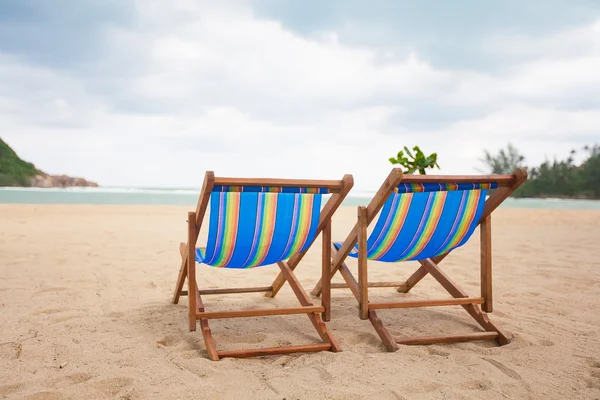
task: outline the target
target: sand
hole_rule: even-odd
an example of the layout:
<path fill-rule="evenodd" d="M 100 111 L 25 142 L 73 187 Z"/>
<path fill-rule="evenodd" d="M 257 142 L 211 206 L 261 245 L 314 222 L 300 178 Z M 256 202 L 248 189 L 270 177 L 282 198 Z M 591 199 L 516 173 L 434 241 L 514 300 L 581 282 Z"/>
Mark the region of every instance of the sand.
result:
<path fill-rule="evenodd" d="M 348 289 L 333 291 L 333 317 L 327 326 L 343 346 L 343 353 L 326 352 L 243 359 L 208 360 L 201 333 L 188 331 L 186 300 L 177 305 L 169 303 L 180 263 L 178 243 L 186 238 L 186 207 L 168 206 L 0 205 L 0 398 L 19 399 L 383 399 L 600 399 L 600 211 L 583 211 L 498 209 L 494 214 L 493 226 L 495 302 L 491 319 L 513 335 L 511 344 L 500 347 L 489 341 L 427 346 L 403 346 L 395 353 L 387 353 L 369 322 L 358 320 L 356 304 Z M 318 337 L 305 315 L 214 320 L 211 325 L 219 349 L 313 343 Z M 381 311 L 380 315 L 395 336 L 427 335 L 476 331 L 477 326 L 460 306 Z M 471 295 L 479 295 L 479 250 L 477 232 L 468 244 L 452 253 L 440 266 Z M 243 271 L 219 270 L 198 266 L 198 283 L 205 287 L 268 285 L 277 273 L 277 266 Z M 209 311 L 231 308 L 294 307 L 298 304 L 287 284 L 277 297 L 269 300 L 260 294 L 210 296 L 204 300 Z M 391 301 L 403 298 L 448 297 L 429 276 L 405 296 L 388 287 L 372 293 L 372 300 Z M 297 269 L 298 278 L 309 292 L 320 275 L 320 249 L 318 241 Z M 415 269 L 414 263 L 387 265 L 373 263 L 369 270 L 373 280 L 401 280 Z M 355 207 L 342 207 L 334 218 L 333 239 L 343 239 L 355 220 Z M 206 240 L 206 228 L 199 241 Z"/>

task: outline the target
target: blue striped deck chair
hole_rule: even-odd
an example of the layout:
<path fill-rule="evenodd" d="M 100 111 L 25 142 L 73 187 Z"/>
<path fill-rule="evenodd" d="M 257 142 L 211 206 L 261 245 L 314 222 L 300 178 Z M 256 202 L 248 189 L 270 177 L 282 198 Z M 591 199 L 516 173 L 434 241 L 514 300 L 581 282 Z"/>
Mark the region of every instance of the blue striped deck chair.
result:
<path fill-rule="evenodd" d="M 425 344 L 462 342 L 474 340 L 495 340 L 500 346 L 509 343 L 510 337 L 488 319 L 488 313 L 492 312 L 492 292 L 491 213 L 518 187 L 527 179 L 527 172 L 522 168 L 509 175 L 452 176 L 403 175 L 401 169 L 393 169 L 367 207 L 358 207 L 358 221 L 344 242 L 333 244 L 331 273 L 324 279 L 331 279 L 336 272 L 340 272 L 347 284 L 326 283 L 323 279 L 313 289 L 312 294 L 318 296 L 323 287 L 350 288 L 359 303 L 359 317 L 364 320 L 369 319 L 388 351 L 396 351 L 399 344 Z M 394 338 L 378 317 L 375 310 L 382 309 L 443 306 L 461 305 L 485 331 L 460 335 Z M 481 248 L 481 297 L 470 297 L 437 266 L 451 251 L 464 245 L 480 226 Z M 453 298 L 397 302 L 369 302 L 369 287 L 397 287 L 399 292 L 406 293 L 428 274 L 432 275 Z M 395 263 L 405 261 L 418 261 L 421 267 L 404 282 L 368 282 L 367 262 Z M 357 259 L 358 269 L 358 282 L 343 261 L 349 256 Z M 379 212 L 379 217 L 369 236 L 366 230 Z"/>
<path fill-rule="evenodd" d="M 181 265 L 172 301 L 176 305 L 181 295 L 188 297 L 189 331 L 195 331 L 199 321 L 209 359 L 216 361 L 224 357 L 249 357 L 302 352 L 331 351 L 336 352 L 341 350 L 338 343 L 327 330 L 322 318 L 329 314 L 328 294 L 323 291 L 322 306 L 315 306 L 298 281 L 293 271 L 320 233 L 323 238 L 323 264 L 320 272 L 325 275 L 329 274 L 331 255 L 331 218 L 353 186 L 353 177 L 347 174 L 340 180 L 261 179 L 215 177 L 213 171 L 207 171 L 195 212 L 188 212 L 188 232 L 187 243 L 180 243 Z M 322 342 L 317 344 L 227 351 L 218 350 L 207 321 L 212 319 L 281 315 L 306 314 L 315 328 Z M 289 283 L 302 307 L 252 310 L 230 310 L 210 312 L 205 311 L 202 295 L 216 295 L 238 293 L 266 292 L 272 298 L 285 282 Z M 282 278 L 278 277 L 271 286 L 259 287 L 213 289 L 199 289 L 196 280 L 196 263 L 215 268 L 236 269 L 243 273 L 251 273 L 254 268 L 275 264 L 279 266 Z M 197 247 L 198 235 L 210 203 L 208 237 L 205 247 Z M 328 201 L 322 206 L 322 196 L 330 194 Z M 183 290 L 186 279 L 188 290 Z"/>

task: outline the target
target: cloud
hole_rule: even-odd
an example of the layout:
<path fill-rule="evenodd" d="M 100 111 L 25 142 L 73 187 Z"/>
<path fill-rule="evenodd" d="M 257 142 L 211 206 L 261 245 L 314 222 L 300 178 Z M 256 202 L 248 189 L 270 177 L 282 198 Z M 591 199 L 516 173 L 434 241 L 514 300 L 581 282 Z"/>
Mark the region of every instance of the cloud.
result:
<path fill-rule="evenodd" d="M 565 156 L 571 148 L 591 144 L 596 137 L 594 128 L 600 122 L 599 81 L 596 72 L 600 66 L 599 15 L 573 27 L 581 7 L 573 7 L 569 23 L 553 27 L 540 16 L 541 26 L 516 36 L 502 30 L 472 27 L 469 29 L 446 20 L 444 28 L 415 34 L 415 40 L 395 40 L 390 22 L 407 20 L 396 13 L 383 19 L 378 35 L 387 32 L 386 41 L 377 45 L 351 39 L 352 26 L 380 21 L 373 10 L 364 18 L 353 1 L 347 11 L 339 15 L 339 3 L 331 2 L 318 25 L 297 29 L 299 22 L 281 16 L 286 10 L 270 3 L 171 1 L 168 8 L 161 1 L 141 0 L 107 7 L 100 21 L 87 27 L 83 36 L 90 39 L 89 48 L 85 52 L 76 45 L 69 45 L 75 55 L 58 63 L 35 57 L 27 46 L 18 49 L 4 45 L 0 39 L 0 132 L 21 156 L 52 173 L 67 173 L 99 181 L 102 185 L 199 186 L 205 170 L 214 170 L 219 175 L 340 178 L 344 173 L 354 173 L 357 190 L 376 189 L 391 167 L 387 160 L 405 145 L 418 145 L 426 152 L 438 151 L 442 173 L 475 173 L 484 148 L 494 151 L 511 140 L 532 163 L 543 161 L 544 157 Z M 436 47 L 422 44 L 425 39 L 439 46 L 471 35 L 480 28 L 482 35 L 465 44 L 476 54 L 498 62 L 493 68 L 482 68 L 481 64 L 438 62 L 429 52 Z M 51 58 L 65 55 L 50 45 L 45 50 Z M 91 16 L 89 3 L 81 3 L 78 13 Z M 81 24 L 63 26 L 63 31 L 74 35 Z M 435 22 L 425 8 L 412 12 Z M 58 23 L 55 14 L 44 14 L 42 20 Z M 478 9 L 470 17 L 475 20 L 486 8 Z M 15 26 L 24 24 L 21 17 L 12 19 Z M 268 16 L 264 8 L 271 4 L 275 8 Z M 120 9 L 125 16 L 115 17 Z"/>
<path fill-rule="evenodd" d="M 450 5 L 438 0 L 427 0 L 416 2 L 408 0 L 375 0 L 368 2 L 357 0 L 330 0 L 325 3 L 318 0 L 307 0 L 300 2 L 288 0 L 253 0 L 251 3 L 259 18 L 265 17 L 269 19 L 281 21 L 285 28 L 304 36 L 317 34 L 323 31 L 334 30 L 342 42 L 349 45 L 383 49 L 403 56 L 412 51 L 418 51 L 422 58 L 442 68 L 467 68 L 487 71 L 501 70 L 505 63 L 505 55 L 499 55 L 490 45 L 490 38 L 497 38 L 499 43 L 519 46 L 514 41 L 504 42 L 505 38 L 533 38 L 532 42 L 547 37 L 551 42 L 553 35 L 591 24 L 600 14 L 600 4 L 594 0 L 584 0 L 576 2 L 566 2 L 562 0 L 533 0 L 525 2 L 517 0 L 506 0 L 499 2 L 480 2 L 469 0 L 456 0 Z"/>

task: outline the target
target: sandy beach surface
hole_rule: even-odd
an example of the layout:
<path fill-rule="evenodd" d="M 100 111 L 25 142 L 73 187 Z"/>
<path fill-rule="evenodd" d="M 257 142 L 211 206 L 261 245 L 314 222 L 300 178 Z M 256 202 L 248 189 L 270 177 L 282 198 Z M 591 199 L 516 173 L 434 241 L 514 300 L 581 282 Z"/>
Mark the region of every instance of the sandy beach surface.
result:
<path fill-rule="evenodd" d="M 489 341 L 425 346 L 403 346 L 395 353 L 387 353 L 369 322 L 359 320 L 355 300 L 346 288 L 333 291 L 333 317 L 327 326 L 343 347 L 341 354 L 330 352 L 209 361 L 200 332 L 188 332 L 186 298 L 177 306 L 169 303 L 180 264 L 178 244 L 186 238 L 186 206 L 0 205 L 0 398 L 23 399 L 401 399 L 600 399 L 600 211 L 498 209 L 493 215 L 494 311 L 489 317 L 513 335 L 513 342 L 501 348 Z M 305 315 L 212 320 L 211 327 L 220 350 L 313 343 L 319 338 Z M 380 316 L 396 337 L 477 331 L 477 325 L 460 306 L 380 311 Z M 469 294 L 479 296 L 479 244 L 477 231 L 469 243 L 451 254 L 440 266 Z M 198 283 L 203 288 L 269 285 L 279 270 L 275 266 L 239 271 L 197 267 Z M 294 307 L 299 305 L 287 284 L 277 297 L 270 299 L 259 293 L 211 296 L 204 299 L 208 312 L 231 308 Z M 390 287 L 370 292 L 374 301 L 449 297 L 432 277 L 427 277 L 408 294 L 400 294 Z M 295 271 L 308 292 L 320 276 L 320 239 Z M 403 280 L 416 268 L 415 263 L 392 265 L 371 263 L 371 280 Z M 342 207 L 334 217 L 333 239 L 342 240 L 355 222 L 356 207 Z M 207 223 L 198 242 L 205 243 Z M 348 264 L 355 269 L 354 258 Z"/>

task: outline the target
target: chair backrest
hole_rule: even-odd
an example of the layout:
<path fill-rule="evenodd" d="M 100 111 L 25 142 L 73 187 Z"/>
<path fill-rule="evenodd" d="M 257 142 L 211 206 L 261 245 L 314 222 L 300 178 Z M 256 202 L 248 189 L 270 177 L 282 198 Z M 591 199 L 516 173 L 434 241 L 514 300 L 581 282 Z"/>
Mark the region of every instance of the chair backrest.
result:
<path fill-rule="evenodd" d="M 443 183 L 425 182 L 427 183 L 400 183 L 384 204 L 373 231 L 367 239 L 367 259 L 392 262 L 430 258 L 447 252 L 465 244 L 478 224 L 482 214 L 488 190 L 497 188 L 498 184 L 494 182 L 481 183 L 477 182 Z"/>
<path fill-rule="evenodd" d="M 237 186 L 215 185 L 210 196 L 210 215 L 208 239 L 206 250 L 196 254 L 202 262 L 213 267 L 230 268 L 251 268 L 271 264 L 288 259 L 292 255 L 305 251 L 314 240 L 320 216 L 322 195 L 330 192 L 328 188 L 318 187 L 307 187 Z"/>

